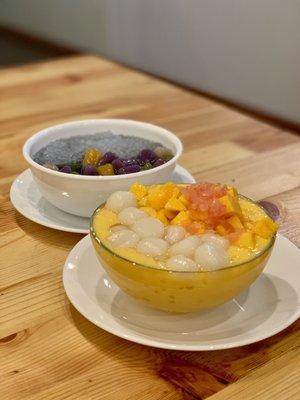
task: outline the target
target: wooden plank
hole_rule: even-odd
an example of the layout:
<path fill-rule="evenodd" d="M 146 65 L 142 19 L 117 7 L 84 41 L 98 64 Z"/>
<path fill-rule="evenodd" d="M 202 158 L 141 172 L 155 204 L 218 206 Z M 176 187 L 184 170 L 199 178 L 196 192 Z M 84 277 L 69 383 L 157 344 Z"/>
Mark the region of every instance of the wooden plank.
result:
<path fill-rule="evenodd" d="M 0 346 L 1 352 L 1 399 L 9 400 L 22 399 L 89 399 L 116 399 L 144 398 L 149 399 L 156 393 L 158 398 L 166 397 L 173 400 L 178 400 L 182 398 L 168 382 L 157 378 L 153 365 L 157 361 L 157 357 L 153 349 L 131 343 L 109 334 L 90 323 L 71 307 L 67 306 L 65 315 L 50 319 L 34 328 L 25 330 L 10 338 Z"/>
<path fill-rule="evenodd" d="M 273 360 L 263 367 L 247 376 L 236 383 L 228 387 L 223 391 L 210 397 L 211 400 L 240 400 L 241 398 L 249 400 L 258 400 L 263 399 L 267 400 L 282 399 L 299 399 L 300 373 L 300 353 L 298 348 L 293 353 L 289 353 Z"/>
<path fill-rule="evenodd" d="M 235 185 L 239 188 L 240 193 L 257 200 L 295 188 L 300 185 L 300 144 L 294 144 L 274 150 L 264 152 L 242 160 L 234 161 L 210 170 L 200 171 L 194 174 L 197 180 L 202 180 L 216 182 L 224 182 Z"/>
<path fill-rule="evenodd" d="M 27 279 L 6 287 L 1 287 L 0 292 L 1 300 L 0 313 L 1 317 L 0 321 L 1 327 L 0 329 L 1 337 L 5 337 L 20 331 L 26 327 L 26 329 L 49 319 L 58 314 L 59 312 L 64 310 L 65 304 L 65 294 L 61 282 L 61 272 L 53 273 L 50 272 Z M 22 294 L 21 301 L 19 295 Z"/>
<path fill-rule="evenodd" d="M 297 187 L 296 189 L 281 193 L 275 196 L 271 197 L 267 199 L 278 207 L 280 215 L 279 221 L 280 225 L 280 231 L 283 235 L 287 237 L 299 247 L 300 247 L 300 200 L 300 187 Z"/>
<path fill-rule="evenodd" d="M 231 142 L 220 142 L 215 144 L 207 146 L 199 147 L 184 153 L 180 159 L 180 163 L 186 167 L 192 174 L 197 174 L 201 171 L 204 171 L 221 166 L 228 163 L 241 160 L 249 157 L 255 153 L 241 146 Z"/>
<path fill-rule="evenodd" d="M 104 69 L 112 69 L 112 64 L 103 60 L 102 59 L 101 66 L 98 58 L 93 56 L 80 56 L 76 57 L 65 58 L 62 62 L 56 60 L 52 61 L 42 62 L 25 65 L 21 67 L 13 67 L 1 69 L 0 80 L 0 88 L 2 89 L 10 87 L 13 90 L 21 86 L 26 85 L 26 86 L 38 83 L 38 82 L 52 79 L 53 80 L 59 79 L 61 76 L 65 76 L 67 72 L 70 75 L 75 74 L 79 74 L 80 77 L 85 67 L 87 74 L 94 70 Z"/>

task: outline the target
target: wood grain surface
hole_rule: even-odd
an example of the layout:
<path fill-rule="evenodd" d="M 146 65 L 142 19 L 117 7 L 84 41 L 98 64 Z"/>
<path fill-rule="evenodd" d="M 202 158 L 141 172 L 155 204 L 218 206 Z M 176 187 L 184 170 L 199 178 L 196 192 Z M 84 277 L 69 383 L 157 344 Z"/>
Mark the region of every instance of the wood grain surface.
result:
<path fill-rule="evenodd" d="M 135 344 L 116 337 L 96 327 L 79 314 L 69 303 L 63 290 L 61 278 L 64 261 L 71 248 L 81 239 L 82 235 L 60 232 L 40 226 L 28 220 L 13 209 L 9 199 L 9 189 L 16 176 L 27 167 L 20 151 L 25 140 L 36 131 L 53 124 L 76 119 L 114 117 L 148 121 L 170 129 L 182 139 L 185 149 L 180 163 L 192 172 L 197 179 L 227 182 L 237 185 L 242 193 L 256 199 L 269 198 L 280 210 L 281 231 L 295 243 L 300 245 L 300 147 L 299 138 L 291 132 L 284 131 L 181 88 L 93 56 L 79 56 L 61 60 L 0 70 L 0 152 L 1 156 L 0 185 L 0 400 L 59 400 L 64 399 L 79 400 L 151 400 L 242 399 L 249 400 L 300 399 L 300 384 L 299 323 L 295 323 L 284 331 L 262 342 L 234 349 L 214 352 L 180 352 L 159 350 Z"/>

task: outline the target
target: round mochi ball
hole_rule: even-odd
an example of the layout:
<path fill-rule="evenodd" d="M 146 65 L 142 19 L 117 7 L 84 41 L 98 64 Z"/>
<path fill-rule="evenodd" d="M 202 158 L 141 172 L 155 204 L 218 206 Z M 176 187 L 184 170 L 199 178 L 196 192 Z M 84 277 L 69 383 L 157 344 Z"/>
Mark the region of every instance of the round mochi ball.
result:
<path fill-rule="evenodd" d="M 154 237 L 148 237 L 150 238 L 145 238 L 143 239 L 138 243 L 136 248 L 138 252 L 139 252 L 148 256 L 154 257 L 154 258 L 163 256 L 166 252 L 169 246 L 167 242 L 163 239 Z"/>
<path fill-rule="evenodd" d="M 207 233 L 199 236 L 202 242 L 209 243 L 221 246 L 222 247 L 225 249 L 228 249 L 229 245 L 229 241 L 223 237 L 219 235 L 212 233 Z"/>
<path fill-rule="evenodd" d="M 128 208 L 124 208 L 118 215 L 118 219 L 121 224 L 130 226 L 131 225 L 135 223 L 139 219 L 147 217 L 147 214 L 141 210 L 135 207 L 126 207 Z"/>
<path fill-rule="evenodd" d="M 194 259 L 199 266 L 203 269 L 209 271 L 217 270 L 224 267 L 228 266 L 229 262 L 229 258 L 225 249 L 219 245 L 211 243 L 202 243 L 196 250 Z"/>
<path fill-rule="evenodd" d="M 125 229 L 127 229 L 127 227 L 123 225 L 119 224 L 115 224 L 117 225 L 112 225 L 110 228 L 110 232 L 113 233 L 121 231 Z"/>
<path fill-rule="evenodd" d="M 128 229 L 124 229 L 113 233 L 107 238 L 110 243 L 115 247 L 135 247 L 141 238 L 134 232 Z"/>
<path fill-rule="evenodd" d="M 131 228 L 135 232 L 142 238 L 153 237 L 162 238 L 164 235 L 164 224 L 159 220 L 155 218 L 151 217 L 146 217 L 138 220 L 133 224 Z"/>
<path fill-rule="evenodd" d="M 179 255 L 183 255 L 185 256 L 193 259 L 196 248 L 201 244 L 201 239 L 199 238 L 200 237 L 195 235 L 191 235 L 174 244 L 170 247 L 169 252 L 170 256 Z"/>
<path fill-rule="evenodd" d="M 108 198 L 106 202 L 106 208 L 116 213 L 120 212 L 124 209 L 128 207 L 136 207 L 137 204 L 134 196 L 131 192 L 127 191 L 119 191 L 112 193 Z"/>
<path fill-rule="evenodd" d="M 183 255 L 176 255 L 169 258 L 166 262 L 166 268 L 170 270 L 177 271 L 182 271 L 193 272 L 198 271 L 198 267 L 196 263 L 191 259 L 190 258 Z"/>
<path fill-rule="evenodd" d="M 165 231 L 165 239 L 168 243 L 173 244 L 181 240 L 185 237 L 186 233 L 186 231 L 183 227 L 176 225 L 171 225 L 167 227 Z"/>

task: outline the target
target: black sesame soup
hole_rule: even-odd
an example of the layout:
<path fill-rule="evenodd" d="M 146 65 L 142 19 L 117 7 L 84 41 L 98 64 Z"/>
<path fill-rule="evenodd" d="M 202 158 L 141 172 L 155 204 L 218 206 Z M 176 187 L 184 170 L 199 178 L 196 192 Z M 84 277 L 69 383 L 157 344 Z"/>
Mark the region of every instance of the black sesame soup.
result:
<path fill-rule="evenodd" d="M 134 136 L 116 135 L 109 131 L 107 132 L 76 136 L 54 140 L 34 154 L 33 160 L 44 167 L 64 173 L 84 175 L 101 175 L 99 176 L 130 174 L 155 168 L 169 161 L 174 155 L 171 150 L 154 141 Z"/>

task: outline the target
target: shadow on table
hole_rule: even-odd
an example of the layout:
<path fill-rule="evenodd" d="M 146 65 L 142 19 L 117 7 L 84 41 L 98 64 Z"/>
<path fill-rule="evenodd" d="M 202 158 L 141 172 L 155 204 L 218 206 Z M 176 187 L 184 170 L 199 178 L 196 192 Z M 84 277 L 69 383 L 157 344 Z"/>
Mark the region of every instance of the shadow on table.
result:
<path fill-rule="evenodd" d="M 69 249 L 73 246 L 80 240 L 84 237 L 84 235 L 76 233 L 65 232 L 43 226 L 28 219 L 15 210 L 13 210 L 14 214 L 14 218 L 16 223 L 19 227 L 24 232 L 35 240 L 43 244 L 61 248 Z"/>
<path fill-rule="evenodd" d="M 130 342 L 108 333 L 85 319 L 74 307 L 70 305 L 69 312 L 70 317 L 82 336 L 94 346 L 105 358 L 115 359 L 117 365 L 121 364 L 131 369 L 142 368 L 151 374 L 155 374 L 160 378 L 172 383 L 176 391 L 182 392 L 184 398 L 195 398 L 195 393 L 200 398 L 206 398 L 224 388 L 227 384 L 235 381 L 246 374 L 250 368 L 257 367 L 264 364 L 286 348 L 292 351 L 292 347 L 296 345 L 295 340 L 291 341 L 291 337 L 299 328 L 299 321 L 295 323 L 283 331 L 269 338 L 250 345 L 225 350 L 196 352 L 157 349 Z M 273 293 L 271 301 L 276 301 L 274 288 L 270 284 L 268 294 Z M 242 300 L 247 301 L 247 294 L 242 295 Z M 284 285 L 286 281 L 280 280 L 277 284 Z M 285 291 L 290 289 L 285 286 Z M 213 384 L 207 386 L 207 382 Z M 192 376 L 192 381 L 188 379 Z"/>
<path fill-rule="evenodd" d="M 73 322 L 84 338 L 90 342 L 104 354 L 107 356 L 112 357 L 125 364 L 132 365 L 133 360 L 142 360 L 149 361 L 149 356 L 157 350 L 153 348 L 134 343 L 118 337 L 103 330 L 90 322 L 84 317 L 70 304 L 69 309 L 69 314 Z"/>

